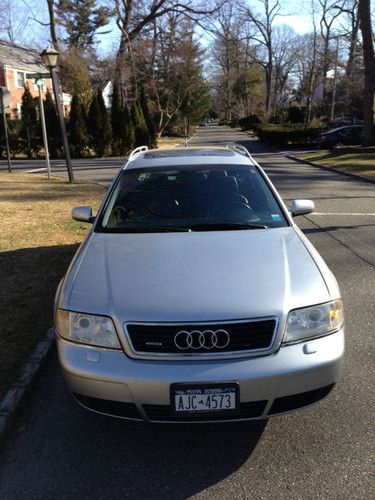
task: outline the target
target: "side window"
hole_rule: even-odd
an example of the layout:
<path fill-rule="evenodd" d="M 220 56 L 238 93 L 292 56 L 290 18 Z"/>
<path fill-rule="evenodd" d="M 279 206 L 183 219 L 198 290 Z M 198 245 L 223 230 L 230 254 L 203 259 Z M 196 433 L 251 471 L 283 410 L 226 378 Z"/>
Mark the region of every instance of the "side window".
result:
<path fill-rule="evenodd" d="M 17 86 L 19 87 L 23 87 L 25 84 L 25 73 L 23 72 L 17 72 Z"/>

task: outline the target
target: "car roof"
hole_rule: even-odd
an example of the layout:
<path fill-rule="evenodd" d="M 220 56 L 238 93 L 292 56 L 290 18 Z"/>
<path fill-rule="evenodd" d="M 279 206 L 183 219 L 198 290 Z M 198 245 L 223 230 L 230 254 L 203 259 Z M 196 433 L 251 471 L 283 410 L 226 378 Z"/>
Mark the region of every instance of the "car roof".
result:
<path fill-rule="evenodd" d="M 180 147 L 171 149 L 161 149 L 144 150 L 130 156 L 129 160 L 123 168 L 127 170 L 141 168 L 186 166 L 201 165 L 230 164 L 245 165 L 256 165 L 250 155 L 246 155 L 245 152 L 235 150 L 230 147 Z"/>
<path fill-rule="evenodd" d="M 355 128 L 362 129 L 363 127 L 363 125 L 347 125 L 345 126 L 337 127 L 337 128 L 329 130 L 327 133 L 331 133 L 339 131 L 346 129 L 351 129 Z"/>

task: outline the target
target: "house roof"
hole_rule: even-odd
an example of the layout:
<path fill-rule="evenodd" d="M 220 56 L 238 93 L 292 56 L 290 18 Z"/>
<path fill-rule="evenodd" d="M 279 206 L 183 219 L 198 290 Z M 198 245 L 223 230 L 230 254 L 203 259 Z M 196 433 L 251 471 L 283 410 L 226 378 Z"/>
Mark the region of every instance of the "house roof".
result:
<path fill-rule="evenodd" d="M 16 44 L 1 40 L 0 41 L 0 65 L 10 67 L 28 72 L 41 72 L 45 73 L 47 69 L 43 63 L 38 51 L 26 46 Z"/>
<path fill-rule="evenodd" d="M 109 79 L 106 79 L 102 80 L 91 80 L 92 87 L 94 92 L 97 92 L 99 89 L 102 93 L 107 86 L 107 85 L 111 83 L 111 80 Z"/>

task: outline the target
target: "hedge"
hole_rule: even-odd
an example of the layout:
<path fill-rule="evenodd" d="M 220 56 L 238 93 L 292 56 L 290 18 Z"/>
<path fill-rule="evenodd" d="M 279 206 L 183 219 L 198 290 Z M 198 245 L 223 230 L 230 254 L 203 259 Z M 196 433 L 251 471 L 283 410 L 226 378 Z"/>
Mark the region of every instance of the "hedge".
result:
<path fill-rule="evenodd" d="M 280 147 L 291 145 L 309 145 L 315 143 L 318 136 L 321 131 L 321 129 L 317 127 L 306 127 L 301 123 L 298 124 L 274 125 L 269 124 L 258 126 L 257 134 L 260 140 L 265 143 L 273 146 Z"/>
<path fill-rule="evenodd" d="M 19 153 L 24 151 L 26 147 L 26 139 L 22 133 L 22 124 L 21 120 L 7 120 L 8 132 L 10 151 L 13 156 Z M 0 115 L 1 120 L 0 129 L 0 159 L 5 151 L 5 137 L 4 132 L 3 119 Z"/>
<path fill-rule="evenodd" d="M 252 130 L 256 131 L 258 128 L 261 122 L 261 120 L 257 115 L 253 114 L 242 118 L 238 121 L 239 125 L 243 131 Z"/>

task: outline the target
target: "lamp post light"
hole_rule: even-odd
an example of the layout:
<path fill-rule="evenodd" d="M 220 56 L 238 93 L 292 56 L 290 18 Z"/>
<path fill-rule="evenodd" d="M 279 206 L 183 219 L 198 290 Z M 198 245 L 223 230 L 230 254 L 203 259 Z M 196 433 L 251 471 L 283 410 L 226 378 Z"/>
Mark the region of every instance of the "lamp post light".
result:
<path fill-rule="evenodd" d="M 64 149 L 69 181 L 70 182 L 74 182 L 74 177 L 71 160 L 65 125 L 64 119 L 64 115 L 61 101 L 60 92 L 60 85 L 56 68 L 59 52 L 52 48 L 46 48 L 40 55 L 45 65 L 50 71 L 58 114 L 59 119 L 60 129 Z"/>

